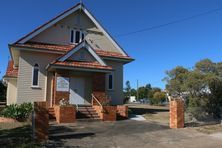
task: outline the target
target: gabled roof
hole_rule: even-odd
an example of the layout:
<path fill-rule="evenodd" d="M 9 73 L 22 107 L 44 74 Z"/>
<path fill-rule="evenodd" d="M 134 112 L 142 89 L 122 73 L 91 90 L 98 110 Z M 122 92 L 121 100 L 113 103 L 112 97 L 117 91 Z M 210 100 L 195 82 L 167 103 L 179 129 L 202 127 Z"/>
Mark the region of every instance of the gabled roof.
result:
<path fill-rule="evenodd" d="M 119 51 L 121 53 L 125 56 L 127 56 L 126 52 L 121 48 L 118 44 L 111 36 L 101 25 L 96 19 L 85 7 L 82 3 L 78 3 L 78 4 L 74 6 L 57 16 L 46 23 L 37 28 L 31 32 L 20 39 L 14 44 L 23 44 L 27 42 L 31 39 L 37 35 L 50 27 L 55 24 L 59 21 L 63 19 L 69 15 L 75 12 L 76 11 L 81 9 L 93 22 L 103 33 L 112 43 Z"/>
<path fill-rule="evenodd" d="M 62 62 L 63 62 L 73 55 L 75 53 L 81 49 L 84 48 L 96 59 L 98 63 L 99 63 L 103 66 L 106 66 L 105 62 L 98 56 L 92 48 L 87 42 L 87 41 L 84 40 L 71 50 L 69 51 L 58 59 L 57 61 Z"/>
<path fill-rule="evenodd" d="M 61 52 L 61 54 L 63 54 L 68 51 L 72 50 L 72 49 L 76 46 L 71 44 L 69 45 L 62 45 L 54 44 L 42 43 L 32 42 L 28 42 L 24 44 L 13 44 L 9 46 L 17 47 L 32 48 L 39 49 L 43 49 L 51 51 Z M 116 52 L 107 51 L 100 49 L 94 49 L 94 50 L 99 56 L 104 57 L 115 58 L 128 60 L 132 61 L 133 59 L 129 56 L 124 56 L 123 54 Z"/>
<path fill-rule="evenodd" d="M 87 42 L 88 41 L 83 40 L 83 41 L 73 48 L 67 52 L 47 66 L 46 69 L 54 68 L 69 69 L 85 70 L 96 71 L 109 71 L 113 70 L 112 67 L 109 66 L 105 64 L 105 63 L 97 54 L 93 49 Z M 69 56 L 70 57 L 78 51 L 83 49 L 88 51 L 90 55 L 91 53 L 92 57 L 94 57 L 96 61 L 81 61 L 69 60 Z"/>
<path fill-rule="evenodd" d="M 13 65 L 14 65 L 13 61 L 11 59 L 8 63 L 8 65 L 5 76 L 3 77 L 17 77 L 18 75 L 18 69 L 15 69 Z"/>

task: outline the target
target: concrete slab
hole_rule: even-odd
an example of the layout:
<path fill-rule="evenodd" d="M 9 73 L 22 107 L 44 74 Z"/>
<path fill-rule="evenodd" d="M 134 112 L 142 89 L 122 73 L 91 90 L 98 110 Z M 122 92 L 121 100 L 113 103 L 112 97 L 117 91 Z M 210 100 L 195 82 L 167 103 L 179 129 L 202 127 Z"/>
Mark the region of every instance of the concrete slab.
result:
<path fill-rule="evenodd" d="M 67 147 L 100 148 L 122 148 L 126 147 L 131 148 L 131 147 L 142 148 L 146 147 L 165 148 L 194 148 L 207 148 L 211 147 L 216 148 L 221 148 L 222 144 L 222 140 L 217 138 L 212 137 L 198 132 L 194 129 L 190 128 L 180 129 L 171 129 L 167 126 L 162 125 L 145 121 L 123 120 L 124 121 L 108 122 L 79 122 L 72 124 L 67 124 L 61 125 L 51 124 L 50 133 L 50 140 L 47 146 L 50 147 Z"/>
<path fill-rule="evenodd" d="M 146 119 L 141 115 L 133 115 L 129 116 L 130 121 L 131 120 L 140 121 L 145 121 Z"/>
<path fill-rule="evenodd" d="M 220 133 L 215 133 L 210 135 L 210 136 L 215 138 L 222 139 L 222 132 L 218 132 Z"/>

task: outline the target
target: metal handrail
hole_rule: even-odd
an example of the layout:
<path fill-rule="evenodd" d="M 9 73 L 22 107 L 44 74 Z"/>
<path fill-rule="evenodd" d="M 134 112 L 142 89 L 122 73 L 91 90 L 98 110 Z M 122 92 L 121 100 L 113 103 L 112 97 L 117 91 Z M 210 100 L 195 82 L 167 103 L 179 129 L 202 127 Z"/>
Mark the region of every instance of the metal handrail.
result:
<path fill-rule="evenodd" d="M 96 97 L 92 94 L 92 106 L 93 104 L 93 100 L 95 100 L 103 110 L 103 106 L 102 105 Z"/>

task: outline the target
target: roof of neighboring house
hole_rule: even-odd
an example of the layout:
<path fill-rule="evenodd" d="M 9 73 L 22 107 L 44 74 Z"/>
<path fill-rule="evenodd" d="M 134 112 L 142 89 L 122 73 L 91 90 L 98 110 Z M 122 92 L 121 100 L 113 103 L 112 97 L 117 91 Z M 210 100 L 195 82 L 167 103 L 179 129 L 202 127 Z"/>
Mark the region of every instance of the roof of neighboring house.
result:
<path fill-rule="evenodd" d="M 88 62 L 72 61 L 67 61 L 61 62 L 57 61 L 55 62 L 54 62 L 50 65 L 63 66 L 71 67 L 82 68 L 97 69 L 108 70 L 112 70 L 112 67 L 108 66 L 104 66 L 97 62 Z"/>
<path fill-rule="evenodd" d="M 14 65 L 13 61 L 11 59 L 8 63 L 8 65 L 5 76 L 3 77 L 17 77 L 18 75 L 18 69 L 15 69 L 13 65 Z"/>
<path fill-rule="evenodd" d="M 19 43 L 13 44 L 10 46 L 23 47 L 29 48 L 44 49 L 50 50 L 52 51 L 56 51 L 67 52 L 74 48 L 76 46 L 72 44 L 68 45 L 62 45 L 54 44 L 42 43 L 32 42 L 28 42 L 24 44 L 17 44 Z M 118 52 L 112 52 L 99 49 L 96 49 L 95 52 L 100 56 L 104 57 L 117 58 L 129 60 L 133 60 L 130 56 L 126 56 Z"/>

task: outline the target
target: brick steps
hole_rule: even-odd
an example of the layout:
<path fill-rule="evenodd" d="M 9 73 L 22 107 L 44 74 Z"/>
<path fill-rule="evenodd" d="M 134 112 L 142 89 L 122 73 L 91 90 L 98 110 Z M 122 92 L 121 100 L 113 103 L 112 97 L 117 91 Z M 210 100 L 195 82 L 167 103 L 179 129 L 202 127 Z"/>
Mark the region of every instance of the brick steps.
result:
<path fill-rule="evenodd" d="M 79 106 L 78 109 L 77 115 L 77 119 L 89 119 L 100 120 L 98 113 L 93 109 L 91 105 L 88 105 L 84 106 Z"/>
<path fill-rule="evenodd" d="M 86 121 L 91 120 L 89 121 L 93 120 L 95 121 L 100 120 L 100 118 L 98 114 L 95 110 L 91 105 L 82 105 L 78 107 L 78 110 L 76 114 L 76 118 L 81 121 L 85 121 L 84 120 Z M 54 120 L 56 119 L 55 114 L 54 108 L 52 107 L 48 109 L 49 117 L 50 120 Z"/>

